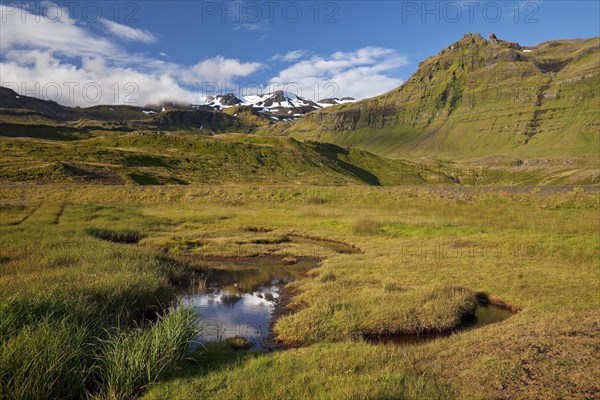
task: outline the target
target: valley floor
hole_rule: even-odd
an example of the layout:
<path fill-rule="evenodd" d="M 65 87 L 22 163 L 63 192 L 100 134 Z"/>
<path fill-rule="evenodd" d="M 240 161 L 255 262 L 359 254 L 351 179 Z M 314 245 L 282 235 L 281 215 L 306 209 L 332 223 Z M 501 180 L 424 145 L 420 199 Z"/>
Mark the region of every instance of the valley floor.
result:
<path fill-rule="evenodd" d="M 559 398 L 590 399 L 599 397 L 600 292 L 599 187 L 459 187 L 455 186 L 371 187 L 362 185 L 338 187 L 221 185 L 157 186 L 48 185 L 8 185 L 0 187 L 0 389 L 4 398 L 77 398 L 89 395 L 101 398 L 189 399 L 313 399 L 349 398 L 364 399 L 536 399 Z M 289 286 L 291 311 L 277 321 L 273 330 L 283 350 L 267 353 L 234 351 L 223 345 L 207 345 L 191 355 L 181 355 L 181 341 L 190 337 L 186 317 L 165 309 L 175 300 L 178 290 L 203 273 L 205 264 L 181 262 L 181 254 L 203 257 L 316 256 L 323 261 Z M 519 312 L 504 321 L 419 344 L 372 343 L 361 339 L 370 335 L 426 332 L 456 328 L 481 295 Z M 342 251 L 332 244 L 340 241 L 360 251 Z M 332 241 L 289 241 L 295 235 Z"/>

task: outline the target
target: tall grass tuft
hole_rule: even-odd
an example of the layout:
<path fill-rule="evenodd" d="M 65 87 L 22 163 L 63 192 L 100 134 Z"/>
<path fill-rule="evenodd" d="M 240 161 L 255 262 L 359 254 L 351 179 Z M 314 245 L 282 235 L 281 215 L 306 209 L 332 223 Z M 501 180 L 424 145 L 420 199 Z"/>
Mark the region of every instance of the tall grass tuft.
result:
<path fill-rule="evenodd" d="M 185 357 L 190 343 L 198 334 L 198 327 L 194 311 L 190 309 L 179 308 L 161 317 L 150 329 L 139 329 L 115 334 L 105 341 L 102 355 L 99 381 L 101 386 L 101 397 L 108 399 L 126 399 L 134 397 L 140 394 L 142 390 L 157 380 L 161 373 Z"/>
<path fill-rule="evenodd" d="M 363 219 L 355 222 L 353 226 L 353 233 L 357 235 L 366 236 L 373 236 L 379 234 L 383 225 L 381 222 L 375 220 L 369 219 Z"/>
<path fill-rule="evenodd" d="M 90 355 L 93 351 L 92 336 L 93 329 L 87 324 L 79 322 L 72 318 L 65 318 L 59 321 L 44 320 L 35 325 L 27 325 L 0 346 L 0 390 L 2 399 L 66 399 L 83 397 L 86 391 L 86 383 L 93 370 L 93 361 Z"/>
<path fill-rule="evenodd" d="M 86 229 L 86 233 L 96 238 L 112 242 L 121 243 L 137 243 L 144 237 L 143 233 L 137 231 L 129 230 L 113 230 L 97 228 L 90 228 Z"/>
<path fill-rule="evenodd" d="M 406 291 L 407 289 L 398 282 L 394 280 L 390 279 L 388 279 L 383 282 L 383 287 L 384 291 L 389 292 L 397 292 Z"/>
<path fill-rule="evenodd" d="M 319 280 L 324 283 L 328 282 L 332 282 L 336 280 L 336 275 L 331 271 L 326 271 L 320 275 L 319 276 Z"/>
<path fill-rule="evenodd" d="M 318 205 L 322 205 L 327 203 L 329 201 L 325 198 L 316 196 L 313 196 L 306 199 L 306 203 L 311 204 Z"/>

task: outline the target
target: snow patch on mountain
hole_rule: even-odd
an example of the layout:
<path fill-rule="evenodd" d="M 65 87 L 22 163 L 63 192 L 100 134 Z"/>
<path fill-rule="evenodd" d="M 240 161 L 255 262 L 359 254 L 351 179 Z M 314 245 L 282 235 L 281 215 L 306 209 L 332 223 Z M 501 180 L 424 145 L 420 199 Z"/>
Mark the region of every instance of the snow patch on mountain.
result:
<path fill-rule="evenodd" d="M 348 103 L 353 103 L 357 100 L 351 97 L 345 97 L 340 99 L 338 98 L 331 98 L 323 99 L 316 103 L 319 105 L 323 108 L 329 107 L 335 105 L 343 104 Z"/>
<path fill-rule="evenodd" d="M 193 104 L 185 106 L 173 104 L 168 106 L 178 109 L 205 110 L 214 110 L 221 111 L 227 108 L 240 106 L 253 108 L 259 115 L 273 120 L 284 121 L 288 121 L 295 120 L 309 112 L 323 108 L 355 101 L 353 98 L 330 98 L 321 100 L 317 102 L 304 98 L 293 93 L 282 91 L 277 91 L 272 93 L 242 96 L 240 100 L 234 93 L 207 96 L 201 104 Z M 161 111 L 166 110 L 163 106 Z"/>

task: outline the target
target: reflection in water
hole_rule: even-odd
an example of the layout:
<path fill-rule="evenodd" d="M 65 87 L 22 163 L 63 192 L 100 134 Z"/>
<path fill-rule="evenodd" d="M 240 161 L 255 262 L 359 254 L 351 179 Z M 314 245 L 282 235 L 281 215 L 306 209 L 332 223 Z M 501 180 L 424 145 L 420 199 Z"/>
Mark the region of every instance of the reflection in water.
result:
<path fill-rule="evenodd" d="M 280 290 L 282 286 L 294 280 L 297 276 L 296 268 L 292 268 L 274 265 L 255 266 L 249 267 L 239 265 L 228 269 L 212 269 L 207 277 L 209 283 L 206 291 L 202 293 L 191 293 L 182 297 L 182 305 L 194 308 L 201 314 L 202 335 L 198 338 L 201 343 L 212 342 L 220 342 L 227 338 L 235 336 L 242 336 L 254 343 L 252 349 L 257 350 L 266 350 L 266 340 L 269 335 L 271 317 L 280 296 Z"/>

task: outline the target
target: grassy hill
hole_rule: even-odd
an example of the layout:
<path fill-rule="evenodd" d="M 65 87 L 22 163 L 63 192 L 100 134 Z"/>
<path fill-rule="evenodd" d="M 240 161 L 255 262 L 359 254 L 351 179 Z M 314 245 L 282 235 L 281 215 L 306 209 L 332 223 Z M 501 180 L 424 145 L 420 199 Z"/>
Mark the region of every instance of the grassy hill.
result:
<path fill-rule="evenodd" d="M 156 185 L 175 184 L 234 184 L 347 185 L 414 185 L 433 184 L 474 185 L 597 184 L 600 180 L 599 172 L 577 163 L 568 163 L 558 160 L 529 160 L 519 163 L 510 158 L 488 158 L 486 166 L 479 162 L 454 162 L 431 159 L 401 159 L 382 157 L 361 149 L 314 141 L 301 141 L 288 137 L 229 133 L 213 135 L 187 131 L 120 131 L 91 126 L 75 127 L 44 125 L 2 124 L 0 128 L 0 182 L 7 183 L 24 182 L 42 184 L 47 183 Z"/>
<path fill-rule="evenodd" d="M 498 39 L 491 34 L 489 41 L 477 34 L 467 34 L 457 42 L 421 63 L 418 69 L 403 86 L 381 96 L 355 103 L 345 104 L 313 112 L 293 123 L 281 126 L 281 131 L 296 138 L 315 139 L 367 149 L 380 155 L 398 157 L 432 155 L 458 160 L 470 159 L 492 155 L 501 155 L 517 158 L 552 157 L 571 157 L 596 158 L 600 144 L 598 111 L 600 107 L 600 75 L 599 38 L 549 41 L 530 48 Z"/>
<path fill-rule="evenodd" d="M 303 142 L 283 137 L 264 137 L 240 134 L 204 135 L 196 133 L 139 131 L 128 133 L 91 129 L 69 130 L 65 128 L 12 125 L 0 129 L 0 180 L 6 182 L 130 184 L 147 185 L 151 184 L 274 183 L 330 185 L 364 184 L 369 185 L 416 184 L 428 181 L 454 183 L 451 177 L 408 161 L 384 159 L 363 150 L 349 149 L 327 143 Z"/>
<path fill-rule="evenodd" d="M 434 159 L 395 159 L 379 156 L 365 150 L 321 142 L 297 140 L 289 137 L 240 134 L 205 134 L 199 131 L 177 131 L 173 132 L 158 130 L 124 131 L 95 126 L 0 124 L 0 182 L 128 184 L 137 185 L 190 184 L 237 184 L 246 183 L 307 185 L 412 185 L 431 184 L 474 185 L 487 184 L 520 185 L 547 184 L 597 184 L 600 180 L 599 172 L 576 163 L 566 163 L 559 160 L 529 160 L 519 163 L 510 158 L 490 158 L 485 166 L 479 163 L 441 161 Z"/>

